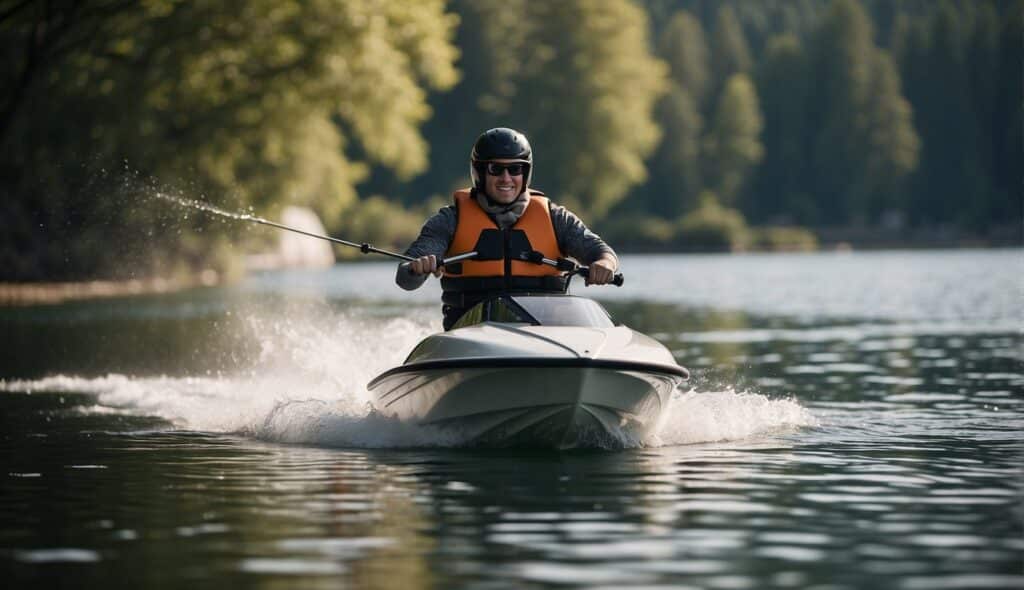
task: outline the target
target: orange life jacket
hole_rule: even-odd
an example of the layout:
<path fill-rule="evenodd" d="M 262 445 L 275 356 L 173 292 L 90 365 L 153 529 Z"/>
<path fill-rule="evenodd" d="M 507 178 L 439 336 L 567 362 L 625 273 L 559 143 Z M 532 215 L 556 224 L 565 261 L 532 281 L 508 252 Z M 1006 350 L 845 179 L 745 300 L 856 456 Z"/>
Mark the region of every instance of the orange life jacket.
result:
<path fill-rule="evenodd" d="M 531 193 L 525 212 L 509 230 L 504 233 L 479 205 L 468 189 L 461 189 L 454 194 L 458 213 L 456 230 L 446 256 L 477 250 L 479 254 L 476 258 L 464 261 L 453 270 L 445 267 L 445 276 L 458 277 L 530 276 L 547 276 L 561 274 L 558 270 L 550 266 L 525 261 L 521 259 L 523 252 L 540 251 L 546 258 L 555 259 L 562 257 L 553 228 L 549 208 L 549 199 Z"/>
<path fill-rule="evenodd" d="M 558 259 L 564 256 L 558 246 L 551 218 L 548 199 L 534 192 L 530 194 L 528 204 L 523 214 L 512 227 L 502 230 L 478 204 L 471 189 L 461 189 L 454 193 L 458 219 L 455 234 L 445 256 L 451 256 L 471 251 L 478 251 L 477 257 L 444 267 L 442 287 L 446 293 L 510 291 L 562 291 L 565 284 L 560 271 L 553 267 L 522 260 L 524 253 L 539 251 L 548 259 Z M 454 301 L 450 296 L 445 298 Z"/>

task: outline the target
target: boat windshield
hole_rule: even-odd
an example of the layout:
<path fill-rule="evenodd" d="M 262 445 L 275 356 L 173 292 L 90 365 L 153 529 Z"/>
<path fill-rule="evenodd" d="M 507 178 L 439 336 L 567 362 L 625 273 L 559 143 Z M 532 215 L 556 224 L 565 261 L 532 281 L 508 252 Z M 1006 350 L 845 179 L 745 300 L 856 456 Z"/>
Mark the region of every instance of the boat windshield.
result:
<path fill-rule="evenodd" d="M 600 304 L 589 299 L 564 295 L 524 295 L 514 296 L 504 295 L 481 302 L 465 312 L 452 329 L 476 325 L 484 322 L 523 323 L 536 325 L 590 327 L 605 328 L 615 326 L 608 313 Z"/>
<path fill-rule="evenodd" d="M 520 306 L 541 325 L 556 326 L 569 326 L 605 328 L 615 326 L 608 313 L 600 304 L 592 300 L 579 297 L 560 295 L 531 295 L 529 296 L 512 296 L 513 301 Z"/>

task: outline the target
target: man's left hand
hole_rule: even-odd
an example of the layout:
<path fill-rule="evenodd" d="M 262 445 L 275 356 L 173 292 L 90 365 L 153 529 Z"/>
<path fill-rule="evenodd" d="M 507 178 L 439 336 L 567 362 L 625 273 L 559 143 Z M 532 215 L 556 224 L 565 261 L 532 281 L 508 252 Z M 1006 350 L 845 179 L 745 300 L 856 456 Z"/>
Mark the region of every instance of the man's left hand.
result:
<path fill-rule="evenodd" d="M 613 279 L 617 264 L 615 260 L 610 257 L 604 257 L 594 262 L 589 265 L 589 275 L 586 281 L 586 285 L 601 285 L 609 283 Z"/>

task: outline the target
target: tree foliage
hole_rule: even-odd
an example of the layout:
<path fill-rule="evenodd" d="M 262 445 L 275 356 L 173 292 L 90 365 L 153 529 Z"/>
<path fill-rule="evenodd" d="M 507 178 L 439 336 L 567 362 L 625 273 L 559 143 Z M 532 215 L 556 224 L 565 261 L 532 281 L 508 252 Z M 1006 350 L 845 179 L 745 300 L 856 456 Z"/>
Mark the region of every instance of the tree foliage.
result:
<path fill-rule="evenodd" d="M 964 41 L 972 113 L 963 119 L 979 138 L 976 151 L 993 188 L 985 196 L 974 190 L 969 206 L 937 207 L 921 179 L 932 178 L 925 161 L 933 143 L 921 116 L 938 91 L 915 86 L 900 52 L 902 22 L 926 26 L 941 9 L 941 3 L 919 1 L 847 0 L 637 0 L 651 16 L 650 43 L 668 67 L 666 88 L 653 113 L 662 138 L 645 162 L 650 174 L 614 206 L 616 229 L 624 219 L 674 219 L 696 208 L 702 191 L 711 191 L 755 222 L 868 227 L 900 220 L 919 227 L 956 223 L 984 230 L 1019 208 L 1007 187 L 1021 126 L 1007 123 L 1019 119 L 1020 75 L 1010 75 L 1022 49 L 1008 31 L 1020 31 L 1018 4 L 980 0 L 953 4 L 959 21 L 974 34 Z M 604 228 L 570 184 L 576 150 L 587 150 L 569 124 L 585 120 L 578 104 L 603 100 L 598 94 L 574 95 L 576 70 L 562 56 L 581 52 L 568 43 L 544 44 L 546 24 L 555 24 L 567 40 L 576 29 L 565 15 L 576 8 L 538 9 L 521 0 L 510 2 L 504 11 L 493 3 L 456 0 L 452 6 L 462 19 L 457 42 L 464 48 L 463 80 L 451 93 L 434 98 L 438 117 L 426 124 L 432 147 L 439 171 L 407 186 L 392 185 L 409 204 L 428 194 L 446 193 L 456 184 L 465 183 L 467 146 L 481 130 L 503 123 L 523 127 L 539 147 L 536 183 Z M 740 120 L 735 104 L 758 105 L 762 131 L 735 134 L 758 126 L 728 124 Z M 755 83 L 743 102 L 725 92 L 729 78 L 743 72 Z M 762 149 L 733 150 L 753 157 L 734 159 L 719 157 L 719 146 L 757 146 Z M 937 79 L 952 62 L 947 56 L 927 65 Z M 967 168 L 962 165 L 943 168 L 951 175 L 963 183 Z M 562 105 L 544 102 L 547 94 L 559 94 Z M 740 175 L 723 173 L 727 170 L 745 170 Z"/>
<path fill-rule="evenodd" d="M 800 155 L 788 162 L 807 159 L 805 190 L 815 200 L 808 219 L 798 219 L 802 222 L 837 224 L 865 223 L 870 215 L 872 202 L 897 198 L 901 181 L 916 165 L 917 136 L 910 117 L 910 110 L 901 93 L 899 78 L 887 54 L 874 44 L 871 20 L 855 0 L 837 0 L 809 41 L 811 48 L 803 64 L 811 85 L 798 108 L 803 111 L 806 124 L 787 116 L 787 123 L 800 125 L 807 136 Z M 772 103 L 772 114 L 789 115 L 784 106 Z M 791 66 L 798 59 L 796 51 L 790 47 L 788 60 Z M 780 62 L 770 62 L 770 67 L 779 68 Z M 777 49 L 774 58 L 779 59 L 784 56 Z M 780 75 L 777 70 L 765 76 Z M 763 77 L 763 84 L 773 78 Z"/>
<path fill-rule="evenodd" d="M 73 278 L 175 272 L 219 264 L 238 228 L 139 198 L 165 191 L 271 216 L 287 203 L 314 206 L 331 230 L 375 232 L 387 241 L 406 237 L 421 204 L 468 183 L 468 153 L 475 136 L 492 126 L 512 126 L 527 132 L 536 151 L 535 185 L 600 228 L 603 218 L 628 238 L 628 220 L 644 220 L 639 242 L 680 244 L 681 216 L 730 210 L 753 222 L 845 228 L 906 224 L 919 231 L 958 228 L 982 236 L 1021 236 L 1020 164 L 1024 161 L 1023 0 L 570 0 L 543 3 L 524 0 L 94 0 L 87 2 L 10 2 L 0 5 L 0 140 L 4 157 L 0 163 L 0 279 Z M 401 231 L 388 229 L 389 208 Z"/>
<path fill-rule="evenodd" d="M 756 222 L 768 221 L 790 223 L 798 219 L 804 223 L 813 223 L 819 220 L 817 204 L 811 197 L 806 181 L 810 175 L 808 157 L 810 132 L 805 111 L 814 83 L 808 75 L 808 60 L 800 40 L 792 34 L 782 34 L 770 41 L 757 77 L 757 84 L 765 125 L 762 137 L 765 153 L 765 157 L 757 175 L 753 189 L 745 195 L 743 208 Z"/>
<path fill-rule="evenodd" d="M 451 190 L 468 182 L 468 156 L 472 142 L 486 129 L 499 126 L 515 127 L 527 133 L 536 154 L 534 185 L 591 218 L 600 218 L 632 188 L 647 179 L 647 162 L 660 134 L 652 116 L 655 102 L 665 91 L 665 65 L 650 54 L 647 15 L 628 0 L 592 2 L 586 0 L 546 3 L 517 0 L 457 0 L 451 5 L 461 18 L 457 41 L 465 48 L 459 66 L 463 77 L 450 93 L 434 98 L 436 117 L 424 129 L 432 139 L 433 173 L 402 187 L 389 178 L 375 177 L 366 188 L 377 192 L 393 186 L 408 204 L 429 195 L 450 195 Z"/>
<path fill-rule="evenodd" d="M 934 224 L 956 219 L 971 227 L 982 227 L 1002 215 L 1013 214 L 1007 197 L 1020 187 L 1009 188 L 1014 184 L 997 161 L 1012 153 L 1020 154 L 1020 125 L 1008 124 L 1020 110 L 1020 10 L 1016 11 L 1001 31 L 993 6 L 966 4 L 961 9 L 944 0 L 927 18 L 914 21 L 902 20 L 897 30 L 898 56 L 923 141 L 921 165 L 913 177 L 911 208 L 920 212 L 917 223 Z M 1016 40 L 1000 39 L 1001 32 L 1015 30 Z M 1000 55 L 1000 43 L 1011 50 L 1006 54 Z M 1016 91 L 1017 99 L 1004 100 Z M 1018 139 L 1003 143 L 1009 135 Z"/>
<path fill-rule="evenodd" d="M 681 218 L 678 223 L 680 234 L 680 245 L 689 250 L 720 250 L 733 251 L 746 249 L 750 236 L 746 222 L 741 212 L 735 209 L 723 206 L 712 192 L 706 191 L 700 195 L 698 207 Z"/>
<path fill-rule="evenodd" d="M 669 217 L 674 217 L 692 208 L 704 183 L 704 171 L 701 165 L 703 122 L 696 99 L 685 88 L 673 83 L 667 95 L 662 98 L 655 112 L 663 130 L 662 140 L 651 162 L 653 180 L 645 186 L 646 201 L 649 211 Z"/>
<path fill-rule="evenodd" d="M 455 49 L 449 42 L 455 19 L 444 13 L 442 1 L 394 2 L 323 0 L 313 2 L 152 0 L 147 2 L 32 3 L 5 15 L 0 33 L 7 48 L 40 37 L 40 31 L 53 31 L 54 40 L 32 45 L 7 66 L 23 83 L 4 93 L 5 132 L 0 140 L 11 155 L 2 168 L 4 181 L 18 196 L 9 208 L 43 227 L 26 232 L 31 241 L 97 241 L 92 233 L 103 223 L 152 225 L 153 220 L 127 216 L 98 171 L 123 165 L 216 202 L 269 210 L 286 203 L 310 204 L 330 217 L 355 198 L 354 185 L 366 176 L 366 163 L 389 167 L 405 177 L 422 171 L 427 165 L 427 145 L 417 128 L 429 116 L 425 88 L 443 89 L 456 82 Z M 58 250 L 33 265 L 49 274 L 110 271 L 69 258 L 64 264 Z M 350 160 L 345 150 L 358 141 L 365 161 Z M 87 223 L 75 224 L 65 210 L 71 202 Z M 160 253 L 175 249 L 169 240 L 159 244 Z M 21 248 L 7 240 L 2 249 L 8 253 Z M 95 198 L 82 197 L 87 183 Z M 86 257 L 103 259 L 91 250 Z"/>
<path fill-rule="evenodd" d="M 514 126 L 525 130 L 532 139 L 538 164 L 537 177 L 541 187 L 594 217 L 602 217 L 634 185 L 646 179 L 645 160 L 659 139 L 659 131 L 652 118 L 654 103 L 664 90 L 665 65 L 648 54 L 646 15 L 626 0 L 595 3 L 583 0 L 554 3 L 530 3 L 527 9 L 529 26 L 521 49 L 513 52 L 524 66 L 517 81 L 514 100 L 500 114 Z"/>
<path fill-rule="evenodd" d="M 720 93 L 734 73 L 750 73 L 753 62 L 745 35 L 734 10 L 730 5 L 724 4 L 717 9 L 714 27 L 711 38 L 711 60 L 714 79 L 713 87 L 715 94 Z"/>
<path fill-rule="evenodd" d="M 763 123 L 756 91 L 753 84 L 745 74 L 738 73 L 730 77 L 725 86 L 708 133 L 707 145 L 708 169 L 712 171 L 713 185 L 716 193 L 725 204 L 734 204 L 750 173 L 763 157 L 763 147 L 760 141 Z"/>
<path fill-rule="evenodd" d="M 710 90 L 711 74 L 710 52 L 706 41 L 703 27 L 698 19 L 686 11 L 678 11 L 671 19 L 666 28 L 661 32 L 658 42 L 658 55 L 668 63 L 670 79 L 690 95 L 698 105 L 703 104 Z"/>
<path fill-rule="evenodd" d="M 668 91 L 656 105 L 655 117 L 662 130 L 661 140 L 651 160 L 651 179 L 634 200 L 642 202 L 649 211 L 671 218 L 679 215 L 695 206 L 697 196 L 702 188 L 701 146 L 704 124 L 701 108 L 710 90 L 710 73 L 708 51 L 701 23 L 686 11 L 680 11 L 673 16 L 668 26 L 662 31 L 658 44 L 659 56 L 669 64 Z"/>

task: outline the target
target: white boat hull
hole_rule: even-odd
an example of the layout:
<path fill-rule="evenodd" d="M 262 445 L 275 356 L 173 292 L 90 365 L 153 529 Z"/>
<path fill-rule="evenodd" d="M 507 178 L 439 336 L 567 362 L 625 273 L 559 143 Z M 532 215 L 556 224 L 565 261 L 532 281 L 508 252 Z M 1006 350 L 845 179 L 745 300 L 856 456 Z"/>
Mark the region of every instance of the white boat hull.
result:
<path fill-rule="evenodd" d="M 377 377 L 369 387 L 380 413 L 408 422 L 445 429 L 456 439 L 467 444 L 535 446 L 563 449 L 582 447 L 609 448 L 640 445 L 655 430 L 675 388 L 684 378 L 680 375 L 653 370 L 636 364 L 593 361 L 589 359 L 536 364 L 536 359 L 504 359 L 493 366 L 482 360 L 474 366 L 417 369 L 413 364 Z"/>

